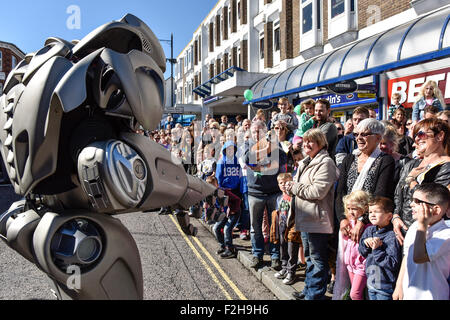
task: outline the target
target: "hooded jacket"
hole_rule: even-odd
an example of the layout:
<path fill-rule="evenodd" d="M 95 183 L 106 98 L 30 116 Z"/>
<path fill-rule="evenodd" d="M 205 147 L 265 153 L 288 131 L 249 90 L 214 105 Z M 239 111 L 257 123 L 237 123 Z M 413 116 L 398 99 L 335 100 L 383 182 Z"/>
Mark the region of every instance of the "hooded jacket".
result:
<path fill-rule="evenodd" d="M 227 141 L 223 146 L 221 152 L 221 156 L 217 163 L 216 168 L 216 177 L 221 188 L 230 189 L 234 190 L 235 189 L 240 188 L 240 185 L 242 177 L 242 171 L 236 155 L 237 151 L 237 146 L 231 141 Z M 229 146 L 233 146 L 234 150 L 232 158 L 227 158 L 226 150 Z"/>

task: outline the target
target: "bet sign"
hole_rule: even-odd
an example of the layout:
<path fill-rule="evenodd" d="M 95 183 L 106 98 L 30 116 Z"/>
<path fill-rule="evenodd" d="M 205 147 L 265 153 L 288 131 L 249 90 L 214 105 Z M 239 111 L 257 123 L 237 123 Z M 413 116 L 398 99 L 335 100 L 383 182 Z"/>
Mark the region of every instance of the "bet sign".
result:
<path fill-rule="evenodd" d="M 450 104 L 450 67 L 448 68 L 431 71 L 409 76 L 391 79 L 388 80 L 388 92 L 389 104 L 393 103 L 391 100 L 392 94 L 397 92 L 400 93 L 401 97 L 400 103 L 406 108 L 411 108 L 415 102 L 420 91 L 420 87 L 429 80 L 434 80 L 437 84 L 442 93 L 446 104 Z"/>

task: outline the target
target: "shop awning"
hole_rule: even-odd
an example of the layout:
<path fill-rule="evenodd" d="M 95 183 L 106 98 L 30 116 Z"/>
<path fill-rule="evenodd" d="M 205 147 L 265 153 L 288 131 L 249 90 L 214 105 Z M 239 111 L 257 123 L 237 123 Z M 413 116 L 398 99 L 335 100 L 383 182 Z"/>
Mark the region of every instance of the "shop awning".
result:
<path fill-rule="evenodd" d="M 412 21 L 359 41 L 354 42 L 313 58 L 279 73 L 271 75 L 255 83 L 251 88 L 253 92 L 253 100 L 244 102 L 244 104 L 257 102 L 288 95 L 312 89 L 345 80 L 356 79 L 390 70 L 431 60 L 450 56 L 450 5 L 442 10 L 423 16 Z"/>

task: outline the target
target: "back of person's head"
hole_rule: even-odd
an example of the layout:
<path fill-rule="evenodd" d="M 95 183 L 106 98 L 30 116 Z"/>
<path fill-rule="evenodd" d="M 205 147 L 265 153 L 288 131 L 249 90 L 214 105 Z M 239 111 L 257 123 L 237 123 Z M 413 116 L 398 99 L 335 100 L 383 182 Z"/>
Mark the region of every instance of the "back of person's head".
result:
<path fill-rule="evenodd" d="M 432 182 L 430 183 L 425 183 L 418 185 L 414 188 L 414 192 L 420 192 L 426 195 L 427 201 L 436 204 L 443 208 L 444 212 L 449 208 L 450 202 L 450 192 L 447 187 L 437 183 Z"/>
<path fill-rule="evenodd" d="M 384 212 L 389 213 L 393 213 L 394 209 L 394 205 L 393 201 L 389 198 L 381 196 L 377 196 L 375 197 L 369 201 L 369 206 L 377 206 L 381 208 Z"/>
<path fill-rule="evenodd" d="M 360 107 L 355 108 L 353 112 L 353 114 L 359 114 L 365 116 L 365 118 L 369 118 L 370 115 L 369 112 L 368 108 L 367 108 L 363 106 L 358 106 Z"/>
<path fill-rule="evenodd" d="M 426 114 L 431 114 L 433 116 L 437 115 L 437 114 L 439 111 L 440 110 L 436 107 L 432 105 L 429 105 L 425 107 L 424 110 L 425 117 L 428 115 Z"/>
<path fill-rule="evenodd" d="M 383 135 L 385 128 L 385 127 L 382 122 L 373 118 L 366 118 L 359 123 L 356 129 L 359 132 L 369 131 L 373 134 Z"/>
<path fill-rule="evenodd" d="M 317 143 L 320 149 L 323 149 L 328 147 L 328 143 L 325 135 L 320 129 L 316 128 L 312 129 L 310 129 L 305 132 L 303 136 L 303 141 L 308 141 Z"/>
<path fill-rule="evenodd" d="M 385 130 L 382 137 L 382 141 L 389 142 L 393 144 L 393 150 L 396 151 L 397 151 L 398 146 L 400 138 L 395 127 L 392 124 L 388 123 L 390 124 L 385 124 Z"/>
<path fill-rule="evenodd" d="M 347 207 L 350 203 L 354 204 L 357 208 L 361 209 L 364 214 L 367 210 L 370 199 L 370 194 L 362 190 L 356 190 L 345 196 L 344 195 L 343 199 L 345 214 L 348 215 L 347 208 Z"/>

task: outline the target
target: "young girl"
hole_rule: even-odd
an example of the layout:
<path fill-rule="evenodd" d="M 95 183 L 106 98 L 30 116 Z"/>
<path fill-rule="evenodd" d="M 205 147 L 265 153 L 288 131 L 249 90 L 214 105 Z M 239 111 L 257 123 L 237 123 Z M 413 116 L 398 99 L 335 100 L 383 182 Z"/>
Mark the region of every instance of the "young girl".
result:
<path fill-rule="evenodd" d="M 301 105 L 300 116 L 300 120 L 298 125 L 298 129 L 296 130 L 295 135 L 300 137 L 302 138 L 305 132 L 313 127 L 314 121 L 313 116 L 314 118 L 314 110 L 315 102 L 312 98 L 302 102 Z"/>
<path fill-rule="evenodd" d="M 348 237 L 339 232 L 339 241 L 336 276 L 336 282 L 333 295 L 333 299 L 345 299 L 348 287 L 350 287 L 350 298 L 353 300 L 363 300 L 367 280 L 365 272 L 365 258 L 361 256 L 358 250 L 359 244 Z M 356 190 L 343 198 L 346 217 L 350 222 L 352 228 L 354 227 L 358 219 L 368 212 L 368 204 L 370 200 L 370 196 L 367 192 L 360 190 Z M 371 225 L 367 224 L 365 228 Z"/>

